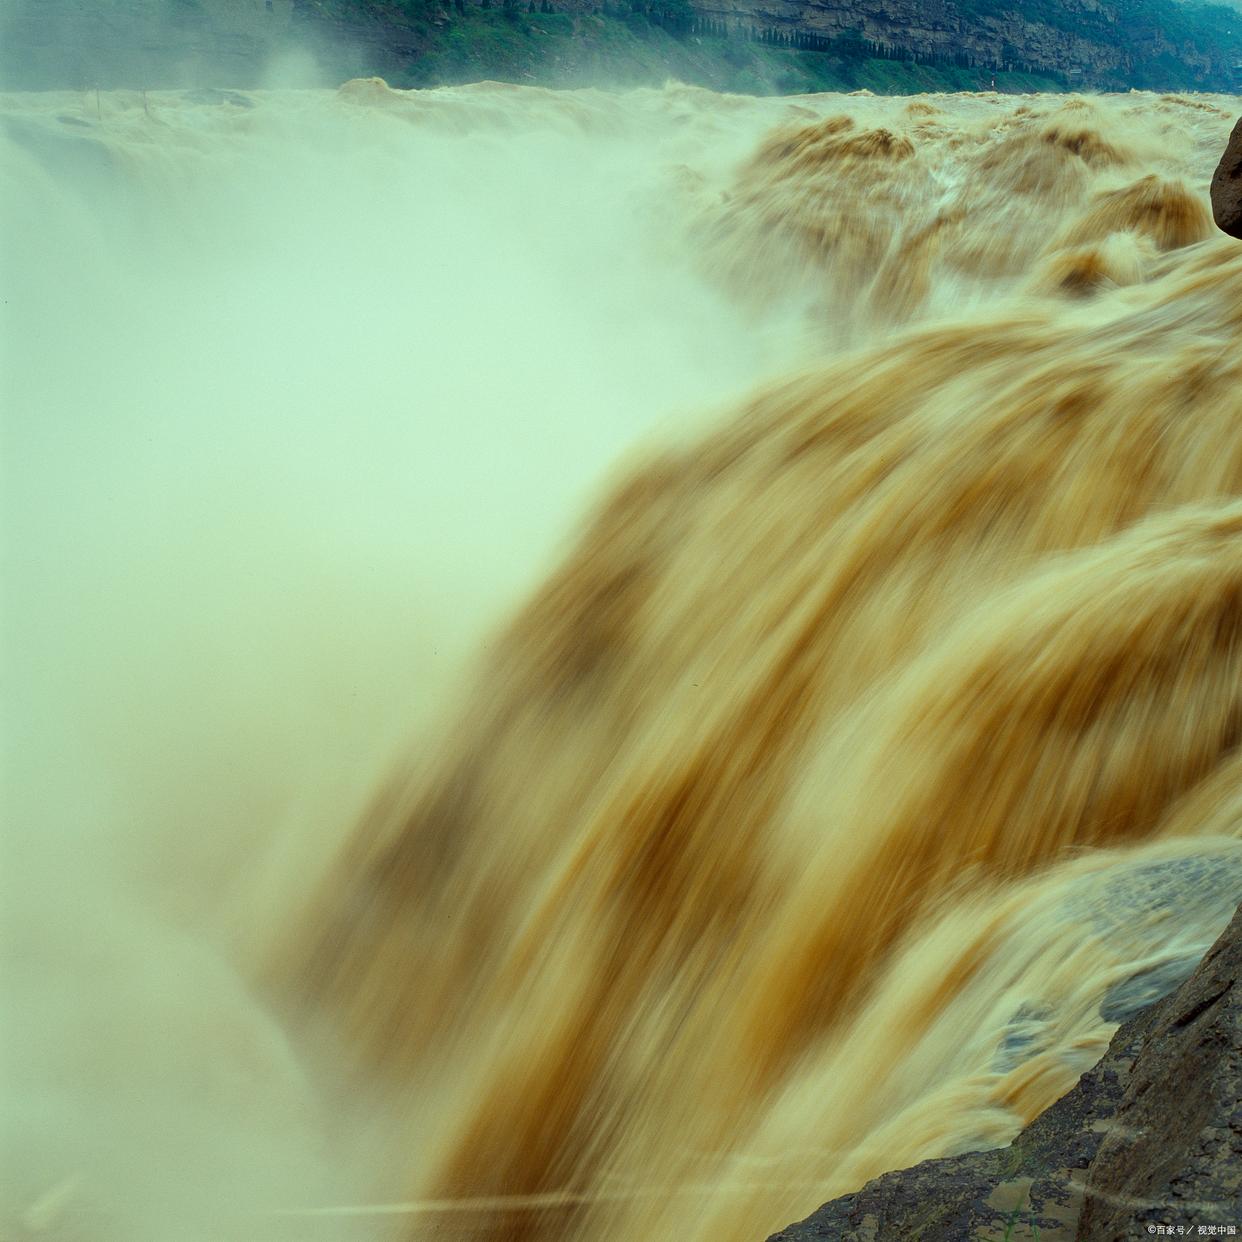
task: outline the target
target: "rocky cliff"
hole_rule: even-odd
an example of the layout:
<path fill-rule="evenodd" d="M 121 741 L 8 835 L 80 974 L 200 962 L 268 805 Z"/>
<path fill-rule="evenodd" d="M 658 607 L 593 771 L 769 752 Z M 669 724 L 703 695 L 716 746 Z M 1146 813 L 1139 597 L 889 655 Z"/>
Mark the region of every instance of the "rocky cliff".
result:
<path fill-rule="evenodd" d="M 272 63 L 310 49 L 330 80 L 376 72 L 420 82 L 435 80 L 416 67 L 451 43 L 463 64 L 454 81 L 470 78 L 470 37 L 483 38 L 468 16 L 486 9 L 517 15 L 563 13 L 574 19 L 563 35 L 569 43 L 607 42 L 598 30 L 600 14 L 623 19 L 631 31 L 671 33 L 688 44 L 709 42 L 726 61 L 742 55 L 726 43 L 755 41 L 817 54 L 838 68 L 873 58 L 976 69 L 972 84 L 987 87 L 989 73 L 1015 70 L 1089 89 L 1174 89 L 1235 90 L 1242 81 L 1242 16 L 1226 8 L 1176 4 L 1174 0 L 537 0 L 347 0 L 11 0 L 0 33 L 0 88 L 265 84 Z"/>
<path fill-rule="evenodd" d="M 1136 0 L 961 0 L 701 0 L 695 6 L 733 26 L 773 30 L 782 38 L 821 40 L 841 48 L 857 40 L 886 54 L 936 61 L 947 60 L 992 68 L 1018 68 L 1063 75 L 1071 84 L 1104 89 L 1147 88 L 1194 85 L 1213 90 L 1235 90 L 1242 53 L 1242 20 L 1222 9 L 1212 10 Z"/>

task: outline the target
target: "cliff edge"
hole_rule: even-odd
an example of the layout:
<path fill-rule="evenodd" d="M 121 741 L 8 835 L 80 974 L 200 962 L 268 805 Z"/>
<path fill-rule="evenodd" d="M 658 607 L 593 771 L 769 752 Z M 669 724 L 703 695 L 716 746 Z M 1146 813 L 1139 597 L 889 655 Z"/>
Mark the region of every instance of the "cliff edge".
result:
<path fill-rule="evenodd" d="M 85 0 L 10 0 L 0 17 L 0 86 L 7 90 L 218 86 L 307 85 L 305 64 L 317 63 L 320 85 L 377 73 L 400 85 L 431 85 L 491 78 L 556 86 L 663 81 L 670 76 L 718 89 L 764 94 L 867 87 L 885 93 L 950 90 L 1126 89 L 1232 91 L 1242 82 L 1242 23 L 1232 8 L 1161 0 Z"/>
<path fill-rule="evenodd" d="M 855 1193 L 830 1202 L 805 1220 L 774 1235 L 768 1242 L 898 1242 L 1072 1242 L 1123 1242 L 1147 1236 L 1242 1236 L 1242 908 L 1188 980 L 1171 995 L 1140 1012 L 1117 1031 L 1104 1058 L 1067 1095 L 1028 1126 L 1009 1147 L 932 1161 L 879 1177 Z"/>

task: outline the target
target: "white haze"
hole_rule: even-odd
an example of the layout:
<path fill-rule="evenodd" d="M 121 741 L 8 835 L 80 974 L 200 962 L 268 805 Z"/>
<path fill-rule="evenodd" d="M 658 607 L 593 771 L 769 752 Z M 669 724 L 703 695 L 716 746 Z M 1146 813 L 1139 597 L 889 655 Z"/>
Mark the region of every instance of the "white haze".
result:
<path fill-rule="evenodd" d="M 4 288 L 6 762 L 3 1221 L 9 1230 L 56 1218 L 65 1236 L 122 1239 L 256 1237 L 253 1211 L 347 1199 L 347 1175 L 330 1179 L 303 1073 L 274 1020 L 250 997 L 244 976 L 288 904 L 306 894 L 320 861 L 507 607 L 545 566 L 607 470 L 653 428 L 675 428 L 775 365 L 781 351 L 699 280 L 662 231 L 666 163 L 700 142 L 659 109 L 584 108 L 585 124 L 558 109 L 509 127 L 505 99 L 460 93 L 440 125 L 419 127 L 324 92 L 263 95 L 255 109 L 125 93 L 6 98 Z"/>

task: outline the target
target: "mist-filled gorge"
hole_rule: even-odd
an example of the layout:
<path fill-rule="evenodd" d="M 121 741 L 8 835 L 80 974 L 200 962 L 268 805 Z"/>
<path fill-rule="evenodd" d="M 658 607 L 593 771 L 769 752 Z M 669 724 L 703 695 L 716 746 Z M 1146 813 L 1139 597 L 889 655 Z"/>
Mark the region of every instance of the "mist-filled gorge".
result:
<path fill-rule="evenodd" d="M 495 84 L 404 93 L 367 79 L 330 91 L 12 93 L 2 96 L 6 721 L 1 1234 L 68 1239 L 469 1238 L 541 1242 L 753 1242 L 889 1168 L 1009 1141 L 1096 1061 L 1122 1018 L 1188 972 L 1242 900 L 1242 245 L 1214 231 L 1206 193 L 1237 104 L 1221 96 L 726 96 L 695 89 L 560 92 Z"/>

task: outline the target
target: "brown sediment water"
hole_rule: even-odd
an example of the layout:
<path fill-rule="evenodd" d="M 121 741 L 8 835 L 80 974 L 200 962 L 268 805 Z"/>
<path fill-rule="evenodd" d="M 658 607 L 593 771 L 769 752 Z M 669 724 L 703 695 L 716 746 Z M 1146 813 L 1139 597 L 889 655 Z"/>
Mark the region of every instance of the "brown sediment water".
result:
<path fill-rule="evenodd" d="M 1232 121 L 1223 99 L 1165 96 L 738 99 L 680 87 L 620 94 L 485 86 L 409 94 L 366 81 L 337 92 L 254 92 L 247 107 L 106 94 L 95 118 L 72 96 L 5 96 L 6 154 L 21 174 L 8 335 L 16 638 L 27 644 L 16 699 L 34 724 L 14 747 L 21 1112 L 29 1124 L 11 1217 L 68 1181 L 60 1220 L 96 1212 L 94 1237 L 239 1236 L 452 1237 L 540 1242 L 748 1242 L 890 1168 L 1007 1141 L 1095 1062 L 1121 1018 L 1190 967 L 1242 898 L 1242 248 L 1212 232 L 1206 185 Z M 105 1034 L 86 1043 L 60 1020 L 74 990 Z"/>

